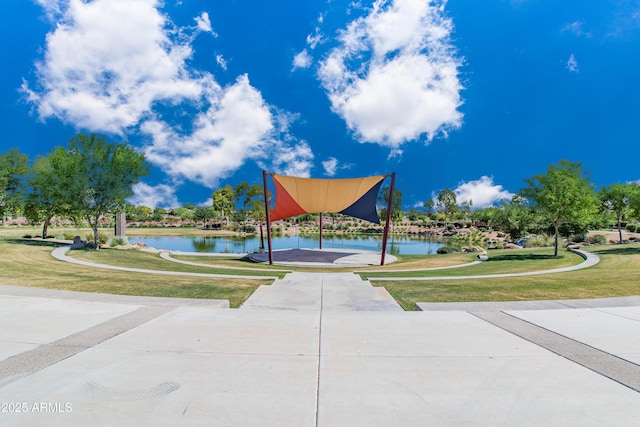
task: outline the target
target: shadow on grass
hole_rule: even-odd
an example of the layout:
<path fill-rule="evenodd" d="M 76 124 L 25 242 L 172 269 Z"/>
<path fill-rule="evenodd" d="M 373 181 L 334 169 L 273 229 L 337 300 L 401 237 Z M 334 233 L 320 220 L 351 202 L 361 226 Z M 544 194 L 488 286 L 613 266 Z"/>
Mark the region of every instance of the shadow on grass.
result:
<path fill-rule="evenodd" d="M 30 246 L 53 247 L 68 246 L 68 244 L 45 240 L 34 240 L 26 238 L 21 238 L 18 237 L 14 238 L 9 238 L 3 239 L 4 242 L 10 244 L 23 245 Z"/>
<path fill-rule="evenodd" d="M 595 250 L 591 252 L 601 255 L 613 254 L 614 255 L 636 255 L 640 254 L 640 247 L 624 247 L 624 244 L 619 247 L 614 249 L 605 249 Z"/>
<path fill-rule="evenodd" d="M 538 260 L 542 260 L 557 259 L 551 254 L 533 254 L 530 253 L 526 254 L 509 254 L 494 256 L 489 256 L 488 262 L 495 261 L 517 261 Z M 558 258 L 563 257 L 560 254 Z"/>

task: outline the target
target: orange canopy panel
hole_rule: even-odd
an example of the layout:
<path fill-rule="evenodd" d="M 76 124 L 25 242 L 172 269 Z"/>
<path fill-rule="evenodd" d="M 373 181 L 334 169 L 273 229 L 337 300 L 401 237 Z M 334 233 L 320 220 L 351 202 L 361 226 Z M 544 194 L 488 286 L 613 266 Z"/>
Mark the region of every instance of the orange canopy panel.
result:
<path fill-rule="evenodd" d="M 273 178 L 276 190 L 276 204 L 269 217 L 273 221 L 307 213 L 336 212 L 380 224 L 376 209 L 376 203 L 379 190 L 386 175 L 375 176 L 360 178 L 338 179 L 324 179 L 300 178 L 274 174 L 270 174 Z"/>

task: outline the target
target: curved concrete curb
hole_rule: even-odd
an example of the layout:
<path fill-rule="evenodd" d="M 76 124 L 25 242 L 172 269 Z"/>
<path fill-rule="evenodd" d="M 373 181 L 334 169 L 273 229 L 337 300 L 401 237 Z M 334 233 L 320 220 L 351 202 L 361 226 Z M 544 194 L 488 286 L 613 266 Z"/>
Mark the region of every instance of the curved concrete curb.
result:
<path fill-rule="evenodd" d="M 480 275 L 466 276 L 439 276 L 417 277 L 368 277 L 367 280 L 372 281 L 423 281 L 446 280 L 461 280 L 476 279 L 499 278 L 516 277 L 551 274 L 573 271 L 594 266 L 600 262 L 600 258 L 596 255 L 592 253 L 580 250 L 569 250 L 585 259 L 582 263 L 572 266 L 554 269 L 517 273 L 511 273 Z"/>
<path fill-rule="evenodd" d="M 115 266 L 89 262 L 75 259 L 66 255 L 66 253 L 71 249 L 68 247 L 58 247 L 52 251 L 52 256 L 57 259 L 63 261 L 86 266 L 113 270 L 134 272 L 138 273 L 155 274 L 178 276 L 205 277 L 214 278 L 243 279 L 268 280 L 274 280 L 279 277 L 274 276 L 260 276 L 238 275 L 211 274 L 205 273 L 178 272 L 172 271 L 152 270 Z"/>

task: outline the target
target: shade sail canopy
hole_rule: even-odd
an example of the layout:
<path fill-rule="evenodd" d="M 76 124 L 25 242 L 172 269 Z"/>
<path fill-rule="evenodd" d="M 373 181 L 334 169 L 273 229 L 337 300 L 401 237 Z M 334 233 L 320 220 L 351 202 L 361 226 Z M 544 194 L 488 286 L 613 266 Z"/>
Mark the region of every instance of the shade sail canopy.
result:
<path fill-rule="evenodd" d="M 273 221 L 303 214 L 312 213 L 332 212 L 339 213 L 379 224 L 380 222 L 376 209 L 376 203 L 379 190 L 386 175 L 375 176 L 360 178 L 338 179 L 326 179 L 300 178 L 274 174 L 270 174 L 274 181 L 276 192 L 276 201 L 274 209 L 270 214 L 270 219 Z"/>

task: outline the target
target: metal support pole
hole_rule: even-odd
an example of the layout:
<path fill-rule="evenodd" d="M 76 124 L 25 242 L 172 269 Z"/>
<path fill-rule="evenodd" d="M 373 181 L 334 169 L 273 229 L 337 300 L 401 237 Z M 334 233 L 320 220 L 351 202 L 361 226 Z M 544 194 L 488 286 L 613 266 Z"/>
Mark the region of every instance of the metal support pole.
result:
<path fill-rule="evenodd" d="M 271 235 L 271 229 L 270 218 L 269 205 L 267 193 L 267 172 L 263 169 L 263 181 L 264 197 L 265 211 L 267 231 L 268 251 L 269 264 L 273 264 L 272 244 Z"/>
<path fill-rule="evenodd" d="M 322 236 L 323 218 L 323 214 L 321 211 L 319 219 L 319 249 L 322 249 Z"/>
<path fill-rule="evenodd" d="M 384 265 L 388 235 L 390 219 L 391 215 L 392 204 L 395 181 L 395 177 L 396 173 L 392 171 L 391 178 L 391 182 L 389 191 L 388 204 L 387 210 L 386 221 L 383 234 L 382 251 L 380 266 Z"/>

